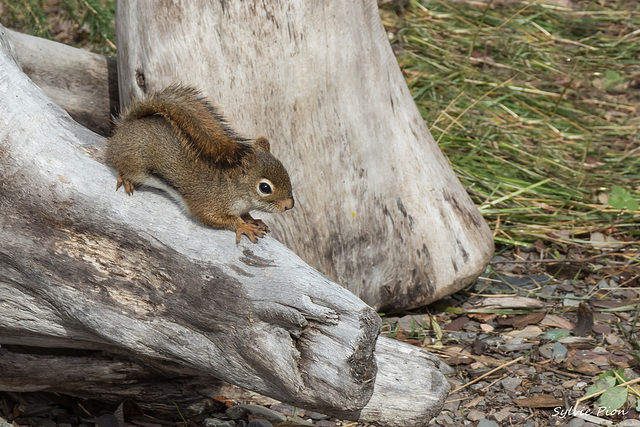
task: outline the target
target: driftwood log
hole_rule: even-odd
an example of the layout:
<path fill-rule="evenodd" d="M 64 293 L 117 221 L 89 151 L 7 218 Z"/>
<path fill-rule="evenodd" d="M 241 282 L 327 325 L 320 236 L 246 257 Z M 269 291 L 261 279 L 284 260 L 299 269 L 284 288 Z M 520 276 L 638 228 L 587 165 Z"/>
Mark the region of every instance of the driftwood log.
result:
<path fill-rule="evenodd" d="M 169 397 L 196 390 L 211 399 L 220 379 L 292 404 L 351 419 L 383 425 L 423 425 L 439 410 L 449 389 L 435 358 L 422 350 L 389 340 L 377 339 L 380 322 L 374 311 L 351 293 L 313 269 L 275 240 L 267 237 L 257 246 L 244 241 L 236 247 L 233 233 L 206 228 L 190 219 L 168 198 L 156 191 L 142 191 L 133 198 L 115 192 L 115 172 L 103 163 L 105 140 L 75 122 L 43 93 L 20 69 L 5 30 L 0 26 L 0 347 L 0 390 L 27 391 L 44 390 L 116 399 L 153 381 L 155 392 L 143 396 L 150 408 Z M 80 373 L 66 384 L 64 374 L 84 366 L 87 382 Z M 180 401 L 195 411 L 199 403 L 187 399 Z M 102 374 L 106 380 L 104 391 L 94 381 Z M 46 365 L 56 368 L 60 375 L 45 374 Z"/>
<path fill-rule="evenodd" d="M 215 45 L 201 39 L 199 23 L 183 21 L 194 12 L 186 9 L 177 14 L 164 11 L 173 30 L 155 37 L 152 23 L 132 12 L 128 3 L 119 3 L 119 45 L 126 99 L 177 80 L 205 87 L 245 133 L 275 135 L 274 151 L 288 162 L 298 196 L 303 198 L 288 220 L 275 217 L 276 235 L 306 260 L 378 309 L 399 310 L 428 303 L 459 289 L 481 272 L 493 248 L 487 227 L 459 185 L 419 117 L 390 52 L 374 8 L 369 1 L 355 21 L 366 27 L 368 38 L 362 38 L 355 25 L 343 24 L 351 18 L 333 19 L 332 23 L 347 26 L 349 38 L 324 37 L 320 28 L 304 37 L 279 47 L 295 51 L 272 52 L 261 60 L 274 62 L 254 64 L 251 57 L 236 65 L 239 55 L 246 54 L 246 42 L 236 30 L 254 31 L 233 23 L 233 15 L 207 16 L 232 29 Z M 53 42 L 9 31 L 24 71 L 58 104 L 83 125 L 102 135 L 109 135 L 109 118 L 117 113 L 118 103 L 114 60 Z M 332 70 L 310 78 L 300 54 L 314 62 L 327 62 L 326 66 L 313 65 L 313 69 Z M 152 49 L 161 42 L 173 45 L 170 56 Z M 238 73 L 242 66 L 269 69 L 270 73 Z M 83 71 L 76 81 L 69 81 L 75 63 Z M 242 17 L 236 19 L 260 29 L 261 22 Z M 358 92 L 358 96 L 345 95 L 339 84 Z M 199 5 L 197 14 L 221 12 Z M 336 50 L 331 54 L 316 46 L 324 42 Z M 370 98 L 395 100 L 390 111 L 388 102 L 372 102 Z M 286 40 L 267 28 L 265 32 L 278 41 Z M 251 102 L 244 98 L 265 96 L 265 102 Z M 410 174 L 404 169 L 415 167 L 416 158 L 422 163 Z M 179 25 L 169 21 L 176 16 L 184 18 Z M 359 127 L 379 132 L 371 135 L 361 132 Z M 311 19 L 305 25 L 319 24 L 323 20 Z M 228 80 L 217 77 L 222 72 L 230 73 Z M 264 45 L 280 46 L 263 38 Z M 151 6 L 140 4 L 140 14 Z M 219 46 L 223 40 L 237 45 Z M 329 153 L 321 147 L 331 145 Z M 358 13 L 347 8 L 344 13 Z M 344 159 L 354 159 L 349 166 Z"/>
<path fill-rule="evenodd" d="M 100 55 L 37 37 L 31 36 L 7 29 L 7 34 L 15 49 L 15 56 L 24 72 L 53 100 L 65 109 L 74 120 L 102 136 L 110 136 L 112 117 L 118 114 L 118 98 L 117 71 L 115 58 L 106 58 Z"/>
<path fill-rule="evenodd" d="M 222 110 L 236 129 L 248 137 L 266 136 L 291 175 L 297 204 L 289 215 L 270 218 L 276 237 L 312 266 L 343 285 L 379 311 L 395 311 L 424 305 L 463 288 L 483 271 L 493 252 L 493 240 L 489 229 L 432 138 L 412 99 L 388 42 L 375 0 L 342 1 L 275 0 L 267 2 L 214 2 L 206 0 L 159 2 L 152 0 L 120 0 L 116 6 L 116 26 L 120 101 L 125 106 L 134 98 L 177 81 L 199 85 Z"/>

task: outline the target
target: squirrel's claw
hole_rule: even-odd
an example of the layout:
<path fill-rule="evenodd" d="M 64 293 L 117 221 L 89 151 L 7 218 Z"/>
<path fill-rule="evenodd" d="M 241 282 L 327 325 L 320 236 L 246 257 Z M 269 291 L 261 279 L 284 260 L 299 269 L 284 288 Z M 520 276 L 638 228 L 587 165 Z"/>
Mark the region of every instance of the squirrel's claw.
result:
<path fill-rule="evenodd" d="M 270 231 L 269 227 L 260 219 L 255 219 L 248 213 L 240 217 L 246 222 L 255 226 L 261 231 L 265 233 L 269 233 Z"/>
<path fill-rule="evenodd" d="M 262 238 L 268 231 L 268 227 L 260 220 L 255 220 L 251 219 L 253 220 L 243 222 L 243 223 L 238 225 L 236 229 L 236 244 L 240 244 L 239 243 L 243 234 L 247 236 L 253 243 L 258 243 L 258 238 Z"/>
<path fill-rule="evenodd" d="M 121 175 L 118 173 L 117 177 L 117 181 L 116 192 L 123 184 L 124 186 L 125 191 L 128 195 L 132 195 L 135 189 L 135 187 L 134 183 L 129 180 L 125 179 L 123 179 Z"/>

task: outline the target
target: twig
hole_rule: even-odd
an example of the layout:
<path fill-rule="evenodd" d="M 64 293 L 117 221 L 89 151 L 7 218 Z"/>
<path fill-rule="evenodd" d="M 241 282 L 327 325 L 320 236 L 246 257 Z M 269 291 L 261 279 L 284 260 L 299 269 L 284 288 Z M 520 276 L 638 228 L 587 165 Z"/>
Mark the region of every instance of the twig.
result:
<path fill-rule="evenodd" d="M 510 375 L 506 374 L 501 377 L 495 380 L 491 383 L 482 389 L 481 388 L 481 392 L 485 392 L 491 387 L 498 382 L 501 381 L 509 376 Z"/>
<path fill-rule="evenodd" d="M 459 387 L 451 392 L 450 395 L 455 393 L 467 387 L 500 370 L 518 362 L 524 358 L 524 356 L 521 356 L 517 358 L 494 369 L 480 376 L 474 380 L 467 383 Z"/>
<path fill-rule="evenodd" d="M 583 377 L 581 375 L 565 372 L 561 370 L 541 365 L 543 364 L 537 363 L 529 363 L 530 366 L 532 366 L 543 369 L 546 371 L 548 371 L 561 375 L 571 378 L 578 379 Z"/>
<path fill-rule="evenodd" d="M 445 404 L 458 402 L 466 400 L 472 399 L 475 397 L 471 395 L 469 396 L 467 396 L 456 399 L 451 400 L 447 400 L 446 399 Z"/>

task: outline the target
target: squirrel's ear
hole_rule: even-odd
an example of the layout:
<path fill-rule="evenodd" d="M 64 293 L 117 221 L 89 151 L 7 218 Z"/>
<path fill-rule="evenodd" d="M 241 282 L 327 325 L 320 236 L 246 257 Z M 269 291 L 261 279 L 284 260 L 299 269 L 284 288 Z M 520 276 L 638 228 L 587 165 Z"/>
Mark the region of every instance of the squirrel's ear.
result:
<path fill-rule="evenodd" d="M 265 150 L 269 152 L 270 150 L 270 144 L 268 140 L 264 137 L 258 137 L 254 142 L 254 147 L 258 147 Z"/>

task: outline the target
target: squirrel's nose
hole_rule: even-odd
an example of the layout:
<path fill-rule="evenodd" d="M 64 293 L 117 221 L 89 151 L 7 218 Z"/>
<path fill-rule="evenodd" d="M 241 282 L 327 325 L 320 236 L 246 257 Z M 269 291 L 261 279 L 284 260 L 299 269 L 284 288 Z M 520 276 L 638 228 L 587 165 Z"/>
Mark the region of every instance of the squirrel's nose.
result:
<path fill-rule="evenodd" d="M 288 210 L 293 208 L 295 203 L 293 198 L 292 198 L 285 200 L 283 204 L 284 211 Z"/>

